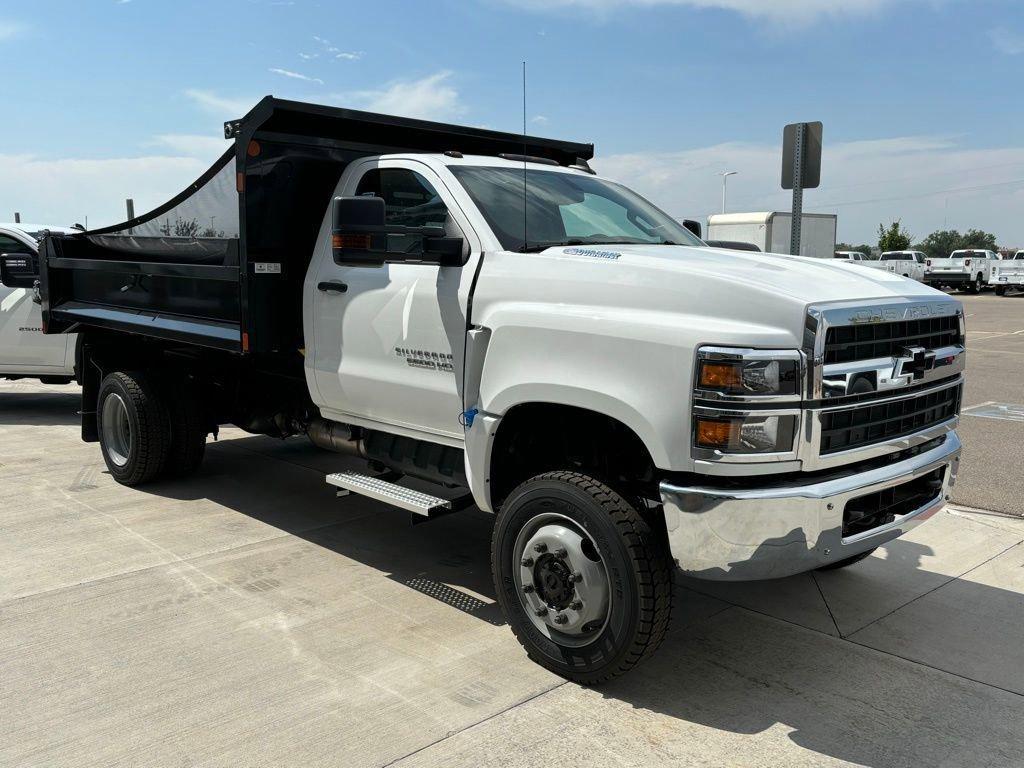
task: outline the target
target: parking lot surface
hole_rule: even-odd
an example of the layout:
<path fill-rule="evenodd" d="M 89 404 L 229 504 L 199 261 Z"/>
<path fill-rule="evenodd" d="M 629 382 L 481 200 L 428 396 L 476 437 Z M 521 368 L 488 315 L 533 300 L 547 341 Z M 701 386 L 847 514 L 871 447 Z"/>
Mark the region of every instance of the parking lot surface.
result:
<path fill-rule="evenodd" d="M 195 479 L 128 490 L 111 481 L 96 446 L 79 442 L 77 389 L 26 382 L 0 382 L 0 765 L 279 766 L 381 766 L 674 765 L 1021 765 L 1024 752 L 1024 518 L 1024 423 L 1010 410 L 972 416 L 974 406 L 1024 403 L 1024 297 L 964 296 L 969 332 L 969 373 L 962 429 L 966 449 L 952 507 L 851 569 L 754 584 L 715 584 L 678 579 L 673 631 L 657 655 L 628 676 L 594 690 L 567 683 L 528 661 L 496 609 L 488 568 L 490 518 L 474 510 L 412 528 L 405 513 L 356 496 L 337 500 L 322 475 L 345 467 L 347 459 L 317 451 L 301 440 L 281 442 L 224 429 Z"/>

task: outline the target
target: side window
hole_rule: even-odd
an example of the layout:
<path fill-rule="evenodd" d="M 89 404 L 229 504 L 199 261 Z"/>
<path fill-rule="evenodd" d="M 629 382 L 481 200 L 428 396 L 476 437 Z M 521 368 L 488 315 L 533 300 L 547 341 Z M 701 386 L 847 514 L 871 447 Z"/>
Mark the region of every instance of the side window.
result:
<path fill-rule="evenodd" d="M 356 196 L 368 195 L 384 198 L 387 224 L 415 227 L 434 226 L 448 228 L 448 210 L 433 186 L 420 174 L 408 169 L 394 168 L 383 168 L 370 170 L 362 177 L 356 190 Z"/>
<path fill-rule="evenodd" d="M 0 234 L 0 254 L 21 255 L 35 255 L 31 249 L 21 241 L 7 235 Z"/>

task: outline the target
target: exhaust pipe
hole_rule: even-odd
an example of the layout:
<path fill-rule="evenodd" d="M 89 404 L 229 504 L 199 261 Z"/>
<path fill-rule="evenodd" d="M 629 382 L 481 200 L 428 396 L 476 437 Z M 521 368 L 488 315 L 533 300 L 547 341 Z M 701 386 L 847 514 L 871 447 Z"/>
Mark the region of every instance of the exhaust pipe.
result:
<path fill-rule="evenodd" d="M 322 449 L 367 459 L 361 428 L 332 421 L 321 418 L 316 418 L 307 426 L 307 435 L 313 444 Z"/>

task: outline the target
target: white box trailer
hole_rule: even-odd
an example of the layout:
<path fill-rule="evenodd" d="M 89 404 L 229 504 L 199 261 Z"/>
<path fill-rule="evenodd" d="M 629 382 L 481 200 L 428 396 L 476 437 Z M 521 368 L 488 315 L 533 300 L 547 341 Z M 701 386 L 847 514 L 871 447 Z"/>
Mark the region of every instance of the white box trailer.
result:
<path fill-rule="evenodd" d="M 792 223 L 792 214 L 787 212 L 755 212 L 744 213 L 717 214 L 709 216 L 707 239 L 751 243 L 764 252 L 789 254 Z M 833 258 L 836 240 L 837 217 L 833 214 L 803 213 L 800 255 L 818 258 Z"/>

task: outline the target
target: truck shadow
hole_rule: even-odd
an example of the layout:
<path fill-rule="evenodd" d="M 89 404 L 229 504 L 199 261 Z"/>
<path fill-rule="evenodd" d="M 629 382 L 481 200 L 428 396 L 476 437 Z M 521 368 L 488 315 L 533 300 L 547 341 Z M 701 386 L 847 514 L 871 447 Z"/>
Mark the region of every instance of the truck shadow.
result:
<path fill-rule="evenodd" d="M 887 630 L 884 653 L 860 643 L 857 634 L 849 641 L 695 593 L 691 582 L 680 580 L 672 631 L 657 653 L 632 672 L 596 690 L 606 700 L 625 703 L 643 715 L 628 720 L 610 719 L 608 728 L 650 730 L 666 754 L 672 754 L 675 739 L 681 752 L 692 753 L 694 739 L 715 739 L 703 728 L 738 736 L 736 762 L 772 764 L 766 756 L 780 738 L 823 756 L 869 766 L 996 763 L 1024 751 L 1024 713 L 1015 694 L 987 689 L 972 680 L 992 680 L 995 670 L 1013 670 L 1013 659 L 995 658 L 985 673 L 948 675 L 937 661 L 911 662 L 920 648 L 945 648 L 956 667 L 970 654 L 985 656 L 957 608 L 903 637 L 906 628 Z M 282 442 L 247 436 L 211 447 L 204 470 L 186 483 L 148 486 L 145 492 L 174 499 L 208 499 L 378 571 L 387 578 L 491 624 L 503 625 L 489 571 L 491 516 L 473 509 L 413 527 L 404 512 L 356 496 L 338 500 L 322 480 L 323 473 L 349 467 L 347 458 L 320 452 L 301 441 Z M 873 565 L 889 581 L 922 596 L 950 578 L 920 568 L 928 547 L 898 539 L 883 546 L 887 557 Z M 1024 620 L 1024 604 L 1018 593 L 961 579 L 955 584 L 957 606 L 996 608 L 1007 617 L 1006 628 Z M 1011 690 L 1024 689 L 1020 667 L 996 684 Z M 851 581 L 853 592 L 865 577 L 856 567 L 828 578 Z M 791 578 L 765 583 L 785 591 Z M 923 645 L 912 638 L 918 630 L 928 635 Z"/>
<path fill-rule="evenodd" d="M 19 425 L 38 426 L 50 426 L 77 425 L 81 423 L 79 412 L 81 405 L 81 396 L 77 389 L 68 392 L 44 391 L 25 385 L 23 390 L 17 382 L 0 389 L 0 426 L 15 426 Z"/>

